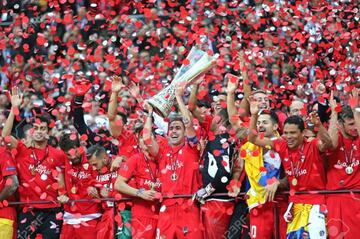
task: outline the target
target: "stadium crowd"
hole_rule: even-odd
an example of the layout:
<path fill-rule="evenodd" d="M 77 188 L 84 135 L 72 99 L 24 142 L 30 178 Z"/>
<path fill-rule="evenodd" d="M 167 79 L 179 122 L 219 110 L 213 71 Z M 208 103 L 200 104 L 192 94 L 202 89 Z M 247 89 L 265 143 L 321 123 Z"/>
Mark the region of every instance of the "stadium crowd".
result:
<path fill-rule="evenodd" d="M 355 239 L 360 233 L 357 223 L 360 218 L 360 147 L 359 8 L 355 0 L 331 1 L 262 0 L 231 1 L 221 0 L 143 1 L 27 0 L 29 1 L 1 1 L 0 40 L 0 123 L 1 127 L 0 192 L 0 238 L 100 238 L 270 238 L 338 238 Z M 181 65 L 190 65 L 186 56 L 194 45 L 211 55 L 218 53 L 219 57 L 211 69 L 189 83 L 170 84 Z M 175 103 L 169 116 L 162 117 L 148 101 L 168 85 L 174 87 Z"/>

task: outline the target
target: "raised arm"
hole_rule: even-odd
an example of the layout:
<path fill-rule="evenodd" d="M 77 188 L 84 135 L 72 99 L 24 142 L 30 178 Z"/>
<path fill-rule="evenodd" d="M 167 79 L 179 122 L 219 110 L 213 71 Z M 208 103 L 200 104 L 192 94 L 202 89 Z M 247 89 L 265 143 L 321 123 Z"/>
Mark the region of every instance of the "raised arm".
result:
<path fill-rule="evenodd" d="M 241 139 L 245 138 L 247 136 L 246 129 L 242 126 L 242 122 L 239 116 L 237 109 L 235 105 L 235 92 L 238 86 L 239 79 L 235 76 L 230 74 L 227 74 L 228 81 L 227 90 L 227 108 L 229 119 L 229 121 L 232 127 L 235 131 L 238 138 Z"/>
<path fill-rule="evenodd" d="M 184 120 L 186 135 L 189 138 L 193 138 L 196 136 L 196 132 L 194 128 L 193 122 L 193 118 L 190 111 L 187 108 L 183 100 L 183 93 L 184 95 L 186 85 L 184 84 L 178 84 L 176 87 L 175 91 L 175 95 L 181 114 Z"/>
<path fill-rule="evenodd" d="M 84 120 L 84 111 L 82 107 L 83 102 L 85 94 L 88 92 L 91 87 L 91 83 L 89 82 L 77 82 L 75 85 L 76 89 L 75 90 L 75 95 L 74 99 L 72 103 L 74 122 L 74 126 L 80 135 L 84 134 L 88 135 L 87 143 L 90 145 L 96 144 L 95 137 L 98 135 L 91 131 L 91 130 L 86 124 Z"/>
<path fill-rule="evenodd" d="M 250 122 L 249 137 L 249 141 L 252 143 L 261 147 L 266 147 L 270 146 L 272 149 L 274 146 L 273 142 L 271 139 L 264 137 L 260 136 L 257 132 L 256 127 L 258 116 L 259 111 L 258 106 L 258 104 L 254 99 L 250 98 L 250 109 L 251 117 Z"/>
<path fill-rule="evenodd" d="M 329 126 L 328 133 L 331 139 L 333 148 L 337 148 L 338 144 L 338 129 L 337 125 L 338 119 L 338 112 L 336 111 L 337 103 L 334 98 L 334 93 L 335 92 L 331 91 L 330 99 L 329 101 L 331 108 L 331 116 L 329 122 Z"/>
<path fill-rule="evenodd" d="M 117 116 L 118 99 L 118 95 L 119 93 L 124 87 L 121 77 L 117 76 L 113 76 L 112 79 L 112 85 L 110 99 L 108 109 L 108 115 L 110 131 L 113 137 L 118 137 L 121 133 L 123 128 L 123 124 L 121 118 L 122 117 Z"/>
<path fill-rule="evenodd" d="M 360 113 L 359 100 L 359 96 L 360 90 L 355 87 L 352 91 L 352 98 L 354 102 L 353 104 L 349 104 L 353 112 L 356 126 L 358 134 L 359 136 L 360 134 Z"/>
<path fill-rule="evenodd" d="M 246 117 L 250 114 L 250 110 L 249 108 L 250 106 L 248 100 L 247 100 L 251 93 L 251 89 L 250 82 L 248 77 L 246 60 L 245 60 L 243 51 L 242 50 L 239 54 L 240 64 L 240 73 L 242 74 L 243 82 L 243 91 L 244 95 L 239 108 L 243 110 L 239 113 L 240 117 Z"/>
<path fill-rule="evenodd" d="M 152 156 L 157 156 L 159 152 L 159 146 L 152 132 L 153 121 L 152 123 L 153 107 L 147 102 L 145 102 L 144 105 L 145 109 L 149 112 L 148 113 L 144 126 L 143 133 L 143 139 L 145 144 L 147 148 L 148 153 Z"/>
<path fill-rule="evenodd" d="M 237 90 L 238 86 L 239 79 L 236 76 L 228 74 L 225 76 L 228 78 L 227 93 L 227 108 L 229 119 L 230 122 L 233 128 L 237 128 L 239 124 L 239 118 L 237 112 L 238 114 L 235 104 L 235 91 Z"/>
<path fill-rule="evenodd" d="M 203 78 L 204 77 L 200 77 L 192 86 L 193 87 L 191 91 L 188 103 L 189 109 L 193 115 L 194 117 L 198 119 L 200 123 L 204 122 L 205 119 L 204 118 L 201 113 L 201 112 L 197 106 L 197 99 L 198 91 L 200 83 Z"/>
<path fill-rule="evenodd" d="M 10 136 L 10 141 L 6 142 L 9 147 L 12 148 L 16 148 L 17 146 L 17 140 L 15 137 L 11 136 L 11 133 L 15 117 L 15 115 L 19 113 L 19 108 L 22 102 L 23 96 L 24 95 L 20 94 L 19 90 L 17 87 L 13 87 L 15 88 L 12 88 L 11 99 L 11 104 L 12 104 L 10 112 L 8 117 L 5 123 L 4 127 L 2 131 L 2 137 L 5 137 Z"/>
<path fill-rule="evenodd" d="M 309 115 L 311 121 L 318 130 L 317 136 L 319 140 L 317 145 L 320 152 L 324 152 L 326 149 L 331 148 L 333 147 L 332 140 L 330 136 L 325 128 L 321 122 L 317 112 L 311 112 Z"/>

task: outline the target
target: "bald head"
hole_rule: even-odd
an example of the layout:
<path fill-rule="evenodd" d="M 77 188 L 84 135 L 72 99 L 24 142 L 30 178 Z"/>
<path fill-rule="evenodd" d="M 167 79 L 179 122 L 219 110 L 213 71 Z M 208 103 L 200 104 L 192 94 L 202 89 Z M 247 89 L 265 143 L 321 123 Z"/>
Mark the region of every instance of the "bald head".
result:
<path fill-rule="evenodd" d="M 290 116 L 294 116 L 295 115 L 300 116 L 302 115 L 301 112 L 304 107 L 304 103 L 298 100 L 294 100 L 294 102 L 293 100 L 290 106 Z"/>

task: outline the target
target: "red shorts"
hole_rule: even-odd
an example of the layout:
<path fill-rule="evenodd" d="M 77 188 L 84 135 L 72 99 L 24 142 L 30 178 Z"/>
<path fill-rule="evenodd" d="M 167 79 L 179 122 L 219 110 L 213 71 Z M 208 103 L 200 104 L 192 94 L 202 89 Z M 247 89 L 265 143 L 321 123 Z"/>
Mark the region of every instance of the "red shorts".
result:
<path fill-rule="evenodd" d="M 131 219 L 131 226 L 132 238 L 135 239 L 151 239 L 155 238 L 156 233 L 156 229 L 158 221 L 157 219 L 149 217 L 144 217 L 133 215 Z"/>
<path fill-rule="evenodd" d="M 354 198 L 349 195 L 331 195 L 327 196 L 327 207 L 328 211 L 327 220 L 327 227 L 328 231 L 329 239 L 349 239 L 358 238 L 360 234 L 360 229 L 359 225 L 360 217 L 360 194 L 355 194 Z"/>
<path fill-rule="evenodd" d="M 283 217 L 284 213 L 286 212 L 287 206 L 286 202 L 282 202 L 276 203 L 268 202 L 264 204 L 251 209 L 250 212 L 250 237 L 258 239 L 269 239 L 276 238 L 276 234 L 278 234 L 280 239 L 286 239 L 286 231 L 287 225 Z M 274 217 L 274 212 L 275 206 L 277 209 L 278 218 Z M 276 229 L 275 219 L 278 221 L 278 233 Z"/>
<path fill-rule="evenodd" d="M 97 239 L 103 239 L 114 238 L 114 211 L 111 207 L 110 209 L 106 209 L 106 210 L 103 214 L 100 221 L 97 224 L 97 230 L 96 228 L 97 234 Z"/>
<path fill-rule="evenodd" d="M 223 238 L 228 230 L 231 217 L 233 213 L 234 207 L 234 203 L 225 201 L 217 201 L 213 200 L 211 201 L 207 201 L 201 208 L 202 219 L 205 230 L 204 231 L 204 238 L 208 239 L 212 239 Z"/>
<path fill-rule="evenodd" d="M 98 219 L 94 219 L 94 220 L 87 221 L 86 223 L 73 225 L 69 224 L 63 224 L 61 231 L 60 239 L 70 239 L 68 238 L 77 239 L 97 239 L 97 237 L 96 228 L 99 220 Z"/>
<path fill-rule="evenodd" d="M 202 231 L 200 223 L 200 210 L 196 205 L 188 203 L 186 201 L 182 204 L 176 204 L 169 206 L 162 206 L 160 210 L 158 224 L 156 232 L 156 239 L 171 239 L 175 238 L 180 239 L 202 239 Z"/>

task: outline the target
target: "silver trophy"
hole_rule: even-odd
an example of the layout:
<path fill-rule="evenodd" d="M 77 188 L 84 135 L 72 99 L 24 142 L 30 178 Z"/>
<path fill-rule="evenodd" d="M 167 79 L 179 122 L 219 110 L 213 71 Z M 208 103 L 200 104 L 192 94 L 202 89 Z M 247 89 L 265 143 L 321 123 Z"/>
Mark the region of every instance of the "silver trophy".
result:
<path fill-rule="evenodd" d="M 186 65 L 183 64 L 180 68 L 170 85 L 169 85 L 163 89 L 157 94 L 148 100 L 149 104 L 151 104 L 155 112 L 163 117 L 167 117 L 171 111 L 174 102 L 175 94 L 175 86 L 179 83 L 184 82 L 188 82 L 185 84 L 190 85 L 195 78 L 201 74 L 207 71 L 215 64 L 216 60 L 219 56 L 218 54 L 211 56 L 206 53 L 195 46 L 191 50 L 186 58 L 190 63 Z"/>

